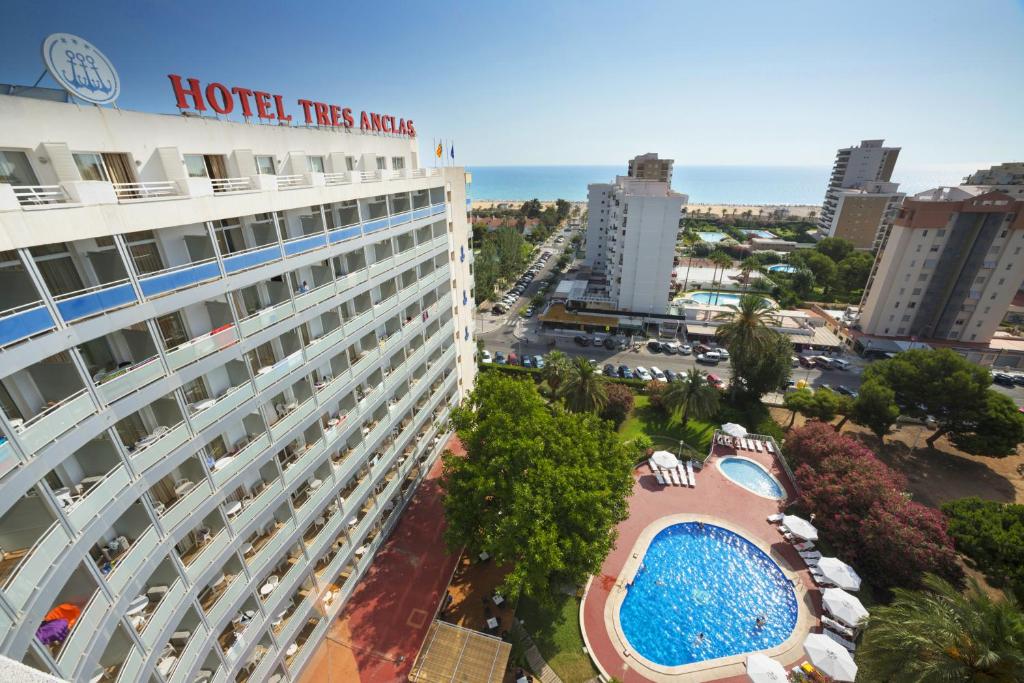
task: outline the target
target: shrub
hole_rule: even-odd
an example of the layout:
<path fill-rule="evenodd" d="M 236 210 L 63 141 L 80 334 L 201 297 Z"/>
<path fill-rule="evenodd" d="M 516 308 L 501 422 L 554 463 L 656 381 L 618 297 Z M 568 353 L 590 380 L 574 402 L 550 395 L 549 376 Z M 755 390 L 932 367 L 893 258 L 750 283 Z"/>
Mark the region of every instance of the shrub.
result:
<path fill-rule="evenodd" d="M 651 380 L 644 385 L 644 390 L 649 398 L 649 405 L 661 413 L 667 415 L 667 410 L 663 398 L 668 385 L 665 383 Z"/>
<path fill-rule="evenodd" d="M 815 466 L 828 457 L 841 454 L 849 454 L 859 457 L 874 457 L 873 452 L 858 441 L 848 436 L 836 433 L 833 427 L 827 423 L 812 420 L 800 428 L 791 431 L 786 440 L 784 449 L 791 466 L 795 468 L 802 464 Z"/>
<path fill-rule="evenodd" d="M 904 498 L 897 501 L 875 504 L 861 525 L 862 543 L 861 562 L 860 567 L 873 583 L 886 587 L 918 588 L 925 573 L 935 574 L 955 585 L 963 584 L 963 573 L 956 561 L 956 555 L 942 512 Z"/>
<path fill-rule="evenodd" d="M 607 399 L 607 403 L 601 414 L 602 418 L 610 420 L 615 424 L 617 429 L 626 418 L 634 407 L 634 399 L 633 392 L 626 386 L 619 384 L 609 383 L 605 388 Z"/>
<path fill-rule="evenodd" d="M 1008 587 L 1020 600 L 1024 600 L 1024 505 L 999 503 L 972 497 L 946 503 L 941 507 L 947 516 L 950 533 L 959 551 L 969 556 L 993 581 L 996 585 Z"/>

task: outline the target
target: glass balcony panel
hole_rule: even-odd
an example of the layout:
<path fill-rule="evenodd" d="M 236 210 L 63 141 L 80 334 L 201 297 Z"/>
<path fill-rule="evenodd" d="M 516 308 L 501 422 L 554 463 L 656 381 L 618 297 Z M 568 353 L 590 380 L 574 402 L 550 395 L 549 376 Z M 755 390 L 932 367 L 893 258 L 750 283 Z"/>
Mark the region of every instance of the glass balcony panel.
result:
<path fill-rule="evenodd" d="M 431 215 L 437 215 L 445 213 L 446 207 L 444 203 L 440 203 L 432 205 L 431 210 Z"/>
<path fill-rule="evenodd" d="M 32 547 L 15 574 L 11 578 L 4 590 L 6 596 L 12 605 L 19 610 L 25 607 L 56 558 L 64 555 L 71 540 L 66 531 L 55 523 L 48 532 Z"/>
<path fill-rule="evenodd" d="M 248 382 L 231 389 L 214 403 L 200 411 L 191 415 L 190 419 L 196 430 L 203 430 L 210 426 L 256 394 L 252 386 Z"/>
<path fill-rule="evenodd" d="M 124 465 L 120 465 L 113 470 L 100 482 L 80 501 L 74 504 L 67 512 L 68 518 L 77 529 L 82 530 L 110 504 L 118 498 L 123 490 L 127 489 L 130 482 L 130 477 Z"/>
<path fill-rule="evenodd" d="M 369 266 L 369 276 L 372 278 L 382 274 L 394 267 L 394 257 L 388 257 Z"/>
<path fill-rule="evenodd" d="M 134 647 L 129 654 L 119 672 L 115 683 L 128 683 L 141 679 L 145 658 L 138 647 Z"/>
<path fill-rule="evenodd" d="M 141 634 L 141 640 L 147 648 L 154 648 L 157 637 L 168 626 L 171 619 L 180 618 L 176 613 L 183 603 L 187 590 L 182 580 L 176 580 L 160 601 L 150 618 Z"/>
<path fill-rule="evenodd" d="M 188 440 L 189 432 L 186 424 L 183 422 L 178 425 L 145 446 L 132 454 L 132 461 L 137 471 L 143 471 L 154 465 Z"/>
<path fill-rule="evenodd" d="M 203 282 L 220 277 L 220 269 L 215 259 L 203 261 L 140 276 L 139 285 L 143 295 L 149 298 L 158 296 L 169 292 L 194 286 Z"/>
<path fill-rule="evenodd" d="M 336 291 L 340 294 L 357 285 L 367 280 L 367 270 L 364 268 L 354 273 L 351 273 L 339 278 L 335 283 L 336 287 Z"/>
<path fill-rule="evenodd" d="M 309 416 L 316 409 L 316 403 L 315 399 L 311 398 L 306 400 L 303 404 L 281 419 L 270 427 L 271 435 L 275 440 L 280 438 L 290 430 L 296 426 Z"/>
<path fill-rule="evenodd" d="M 306 355 L 310 359 L 339 343 L 346 337 L 344 326 L 339 326 L 338 328 L 324 336 L 311 342 L 306 348 Z"/>
<path fill-rule="evenodd" d="M 138 302 L 130 281 L 120 281 L 122 282 L 104 285 L 77 293 L 73 293 L 56 298 L 56 305 L 59 312 L 64 321 L 69 323 Z"/>
<path fill-rule="evenodd" d="M 213 480 L 218 487 L 243 469 L 270 445 L 271 439 L 269 435 L 264 433 L 252 441 L 243 448 L 225 465 L 213 472 Z"/>
<path fill-rule="evenodd" d="M 336 292 L 333 282 L 329 282 L 294 298 L 298 310 L 303 310 L 309 307 L 322 302 L 334 296 Z"/>
<path fill-rule="evenodd" d="M 166 353 L 167 361 L 172 370 L 177 370 L 200 359 L 230 346 L 238 341 L 238 331 L 232 323 L 212 331 L 208 334 L 198 337 L 178 346 Z"/>
<path fill-rule="evenodd" d="M 230 274 L 236 273 L 251 268 L 282 258 L 280 246 L 273 244 L 268 246 L 260 247 L 230 255 L 223 259 L 225 271 Z"/>
<path fill-rule="evenodd" d="M 72 670 L 85 654 L 111 607 L 111 603 L 101 591 L 96 591 L 74 625 L 70 635 L 64 644 L 57 662 L 66 670 Z"/>
<path fill-rule="evenodd" d="M 186 567 L 185 572 L 191 582 L 195 583 L 201 575 L 215 563 L 222 559 L 222 554 L 231 541 L 230 536 L 226 529 L 222 529 L 217 535 L 206 544 Z"/>
<path fill-rule="evenodd" d="M 288 240 L 284 242 L 284 249 L 286 256 L 290 256 L 302 253 L 314 249 L 326 246 L 327 242 L 327 236 L 323 234 L 314 234 L 314 235 L 299 237 Z"/>
<path fill-rule="evenodd" d="M 373 320 L 373 311 L 370 309 L 345 322 L 345 328 L 348 335 L 353 335 Z"/>
<path fill-rule="evenodd" d="M 161 521 L 166 529 L 170 529 L 176 526 L 188 518 L 204 499 L 210 495 L 211 489 L 208 482 L 202 481 L 191 491 L 166 510 L 161 517 Z"/>
<path fill-rule="evenodd" d="M 256 374 L 255 383 L 260 392 L 287 375 L 293 370 L 301 366 L 304 362 L 303 354 L 300 350 L 283 359 L 273 366 L 267 366 L 259 369 Z"/>
<path fill-rule="evenodd" d="M 274 559 L 280 555 L 284 548 L 288 546 L 290 541 L 290 537 L 295 530 L 296 526 L 294 520 L 289 520 L 281 526 L 263 548 L 259 550 L 253 559 L 252 565 L 254 574 L 258 574 L 267 569 Z"/>
<path fill-rule="evenodd" d="M 413 211 L 405 211 L 403 212 L 395 214 L 390 217 L 390 225 L 393 226 L 399 225 L 410 222 L 413 217 Z"/>
<path fill-rule="evenodd" d="M 124 396 L 137 390 L 163 376 L 164 372 L 157 356 L 127 368 L 122 368 L 107 376 L 97 385 L 96 390 L 98 396 L 103 403 L 109 404 Z"/>
<path fill-rule="evenodd" d="M 284 495 L 282 486 L 280 482 L 274 482 L 265 487 L 263 491 L 251 501 L 235 519 L 231 525 L 235 528 L 245 528 L 262 512 L 268 509 L 277 501 L 279 497 Z"/>
<path fill-rule="evenodd" d="M 314 463 L 323 455 L 324 449 L 324 441 L 321 439 L 308 448 L 300 456 L 284 473 L 284 477 L 286 486 L 301 478 L 305 478 L 310 474 L 306 471 L 310 464 Z"/>
<path fill-rule="evenodd" d="M 363 226 L 363 234 L 370 234 L 385 229 L 389 227 L 389 222 L 387 217 L 382 218 L 365 222 Z"/>
<path fill-rule="evenodd" d="M 61 435 L 95 413 L 95 407 L 89 394 L 83 389 L 25 423 L 17 432 L 17 437 L 27 455 L 31 455 L 57 437 Z"/>
<path fill-rule="evenodd" d="M 295 313 L 294 304 L 290 301 L 285 301 L 275 306 L 269 307 L 258 312 L 240 321 L 239 326 L 243 336 L 249 336 L 270 326 L 294 314 Z"/>
<path fill-rule="evenodd" d="M 355 226 L 346 227 L 333 230 L 329 233 L 329 240 L 332 244 L 354 238 L 359 237 L 362 233 L 359 225 L 353 225 Z"/>
<path fill-rule="evenodd" d="M 55 322 L 49 310 L 40 302 L 34 302 L 4 312 L 0 318 L 0 348 L 12 343 L 54 328 Z"/>
<path fill-rule="evenodd" d="M 188 681 L 188 673 L 193 669 L 204 652 L 208 643 L 209 630 L 203 624 L 197 624 L 184 649 L 179 657 L 170 680 L 173 683 Z"/>
<path fill-rule="evenodd" d="M 413 213 L 413 219 L 418 220 L 430 217 L 431 213 L 431 207 L 423 207 L 425 208 L 414 209 L 412 213 Z"/>
<path fill-rule="evenodd" d="M 113 593 L 117 594 L 126 587 L 129 582 L 155 552 L 160 542 L 159 535 L 154 527 L 150 526 L 146 531 L 137 538 L 128 551 L 119 561 L 114 569 L 107 577 L 107 583 Z"/>

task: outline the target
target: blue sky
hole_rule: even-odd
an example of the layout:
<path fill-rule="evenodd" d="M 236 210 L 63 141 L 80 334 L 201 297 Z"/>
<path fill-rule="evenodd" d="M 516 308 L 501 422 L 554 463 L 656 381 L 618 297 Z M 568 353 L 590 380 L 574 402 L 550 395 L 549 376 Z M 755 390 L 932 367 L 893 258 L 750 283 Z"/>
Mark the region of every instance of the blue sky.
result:
<path fill-rule="evenodd" d="M 829 165 L 836 148 L 877 136 L 902 147 L 901 167 L 969 169 L 981 164 L 1024 159 L 1024 13 L 1020 0 L 841 2 L 802 1 L 660 2 L 400 2 L 362 3 L 205 0 L 110 2 L 37 2 L 8 4 L 0 30 L 0 82 L 32 83 L 42 70 L 39 47 L 46 34 L 61 31 L 80 34 L 100 47 L 118 67 L 122 82 L 121 108 L 174 112 L 168 72 L 280 93 L 292 104 L 301 97 L 414 118 L 424 154 L 434 136 L 454 139 L 461 164 L 619 164 L 638 152 L 657 151 L 684 164 Z"/>

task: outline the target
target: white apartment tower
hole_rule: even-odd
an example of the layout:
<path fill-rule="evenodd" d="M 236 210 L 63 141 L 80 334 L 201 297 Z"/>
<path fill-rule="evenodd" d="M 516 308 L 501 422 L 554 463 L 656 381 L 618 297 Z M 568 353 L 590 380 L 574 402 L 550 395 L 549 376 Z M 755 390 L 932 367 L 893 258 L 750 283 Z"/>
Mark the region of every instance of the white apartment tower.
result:
<path fill-rule="evenodd" d="M 879 248 L 904 196 L 898 192 L 898 183 L 891 183 L 891 176 L 901 148 L 883 146 L 884 140 L 864 140 L 857 146 L 840 149 L 837 154 L 819 219 L 819 233 L 824 237 L 839 237 L 849 240 L 859 249 Z"/>
<path fill-rule="evenodd" d="M 586 300 L 593 303 L 638 313 L 664 313 L 668 310 L 673 264 L 682 208 L 688 201 L 688 196 L 671 190 L 672 160 L 658 160 L 656 155 L 646 154 L 629 161 L 630 176 L 617 176 L 613 183 L 588 184 L 588 217 L 585 265 L 589 266 L 591 273 Z M 659 179 L 646 179 L 647 174 L 655 175 Z"/>
<path fill-rule="evenodd" d="M 150 114 L 0 95 L 0 476 L 0 654 L 65 680 L 135 682 L 296 680 L 440 450 L 447 411 L 472 387 L 475 372 L 466 176 L 459 168 L 419 169 L 416 138 L 323 128 L 234 123 L 207 117 Z M 71 626 L 36 636 L 47 615 Z"/>

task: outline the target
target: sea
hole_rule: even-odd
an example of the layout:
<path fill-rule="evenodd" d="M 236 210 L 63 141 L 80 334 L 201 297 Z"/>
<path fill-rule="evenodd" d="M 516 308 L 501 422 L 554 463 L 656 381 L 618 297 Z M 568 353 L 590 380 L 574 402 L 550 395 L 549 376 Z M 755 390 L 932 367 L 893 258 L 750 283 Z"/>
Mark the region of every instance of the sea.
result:
<path fill-rule="evenodd" d="M 818 205 L 822 202 L 831 166 L 754 166 L 732 165 L 704 166 L 678 166 L 674 168 L 672 188 L 689 195 L 689 202 L 697 204 L 778 205 Z M 625 175 L 625 166 L 601 165 L 565 166 L 471 166 L 472 183 L 469 189 L 470 198 L 478 200 L 523 200 L 535 198 L 550 201 L 560 198 L 572 201 L 586 201 L 588 183 L 611 182 L 617 174 Z M 901 191 L 913 193 L 941 185 L 956 185 L 975 168 L 918 169 L 900 168 L 898 164 L 892 181 L 901 183 Z"/>

